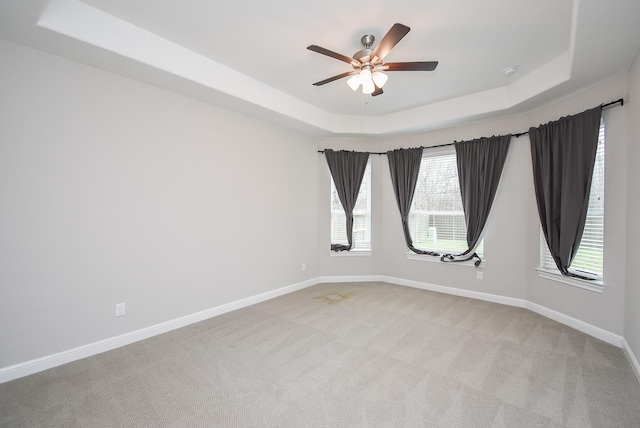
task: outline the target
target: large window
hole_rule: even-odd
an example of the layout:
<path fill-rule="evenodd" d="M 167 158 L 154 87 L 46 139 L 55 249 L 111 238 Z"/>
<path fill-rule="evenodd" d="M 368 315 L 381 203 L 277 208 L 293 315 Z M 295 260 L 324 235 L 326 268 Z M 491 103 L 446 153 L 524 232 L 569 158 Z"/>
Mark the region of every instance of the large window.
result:
<path fill-rule="evenodd" d="M 466 227 L 459 186 L 456 156 L 455 151 L 452 149 L 436 154 L 425 153 L 422 159 L 418 180 L 409 216 L 409 225 L 414 246 L 419 249 L 444 253 L 460 253 L 467 250 Z M 483 248 L 482 241 L 476 251 L 481 256 Z"/>
<path fill-rule="evenodd" d="M 369 160 L 367 164 L 357 201 L 353 212 L 354 216 L 353 237 L 353 248 L 357 250 L 360 249 L 371 249 L 371 161 Z M 331 243 L 336 244 L 348 244 L 346 232 L 346 219 L 344 210 L 338 196 L 333 179 L 331 179 Z"/>
<path fill-rule="evenodd" d="M 597 149 L 585 226 L 579 249 L 570 267 L 570 271 L 575 271 L 579 274 L 587 273 L 596 278 L 601 278 L 603 273 L 604 222 L 604 186 L 605 154 L 605 134 L 604 123 L 601 119 Z M 557 267 L 549 251 L 542 229 L 540 229 L 541 268 L 557 271 Z"/>

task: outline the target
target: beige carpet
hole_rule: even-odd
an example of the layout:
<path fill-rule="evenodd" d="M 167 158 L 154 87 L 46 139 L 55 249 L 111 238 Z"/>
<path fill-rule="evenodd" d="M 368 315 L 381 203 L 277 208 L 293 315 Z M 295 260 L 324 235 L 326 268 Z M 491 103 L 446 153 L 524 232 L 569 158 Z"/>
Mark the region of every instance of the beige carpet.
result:
<path fill-rule="evenodd" d="M 622 350 L 524 309 L 382 283 L 347 283 L 318 285 L 112 351 L 0 385 L 0 427 L 448 427 L 640 427 L 640 387 Z"/>

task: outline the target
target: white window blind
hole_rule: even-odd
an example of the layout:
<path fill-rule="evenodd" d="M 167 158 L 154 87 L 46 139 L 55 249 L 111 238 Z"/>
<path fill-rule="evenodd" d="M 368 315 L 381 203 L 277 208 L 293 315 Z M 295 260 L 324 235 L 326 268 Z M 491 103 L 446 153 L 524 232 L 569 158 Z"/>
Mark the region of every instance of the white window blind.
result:
<path fill-rule="evenodd" d="M 356 204 L 354 209 L 353 244 L 353 249 L 371 249 L 371 163 L 369 159 L 366 167 L 365 172 Z M 346 216 L 334 184 L 333 179 L 331 179 L 331 244 L 348 244 L 346 229 Z"/>
<path fill-rule="evenodd" d="M 601 119 L 597 149 L 592 180 L 586 222 L 580 246 L 570 268 L 577 271 L 591 274 L 597 277 L 602 277 L 603 271 L 604 225 L 604 203 L 605 137 L 604 121 Z M 546 269 L 557 270 L 557 267 L 550 254 L 542 229 L 540 229 L 540 247 L 541 267 Z"/>
<path fill-rule="evenodd" d="M 417 184 L 409 215 L 409 225 L 413 242 L 415 247 L 423 250 L 457 254 L 467 250 L 466 227 L 459 186 L 456 156 L 455 151 L 451 150 L 446 153 L 438 155 L 428 154 L 423 155 Z M 483 251 L 483 241 L 475 251 L 481 256 Z"/>

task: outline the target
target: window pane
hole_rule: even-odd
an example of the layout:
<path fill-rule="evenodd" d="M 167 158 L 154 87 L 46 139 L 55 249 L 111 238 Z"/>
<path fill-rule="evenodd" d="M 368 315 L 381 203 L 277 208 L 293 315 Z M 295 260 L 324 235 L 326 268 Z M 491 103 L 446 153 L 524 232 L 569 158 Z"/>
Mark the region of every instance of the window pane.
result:
<path fill-rule="evenodd" d="M 599 275 L 603 274 L 604 216 L 604 189 L 605 147 L 605 136 L 604 123 L 601 118 L 598 144 L 592 180 L 589 202 L 585 227 L 579 249 L 571 265 L 571 269 L 578 270 Z M 552 269 L 557 269 L 549 251 L 541 229 L 541 267 Z"/>
<path fill-rule="evenodd" d="M 409 225 L 415 248 L 441 252 L 464 252 L 467 248 L 465 219 L 460 194 L 455 152 L 450 154 L 435 156 L 426 156 L 422 158 L 418 180 L 409 217 Z M 478 254 L 482 254 L 482 242 L 477 250 Z"/>
<path fill-rule="evenodd" d="M 371 249 L 371 233 L 370 219 L 371 205 L 371 164 L 369 160 L 367 165 L 358 197 L 354 210 L 354 219 L 353 236 L 354 248 L 363 249 Z M 348 244 L 346 232 L 346 216 L 344 210 L 340 201 L 332 179 L 331 180 L 331 243 L 335 243 Z"/>

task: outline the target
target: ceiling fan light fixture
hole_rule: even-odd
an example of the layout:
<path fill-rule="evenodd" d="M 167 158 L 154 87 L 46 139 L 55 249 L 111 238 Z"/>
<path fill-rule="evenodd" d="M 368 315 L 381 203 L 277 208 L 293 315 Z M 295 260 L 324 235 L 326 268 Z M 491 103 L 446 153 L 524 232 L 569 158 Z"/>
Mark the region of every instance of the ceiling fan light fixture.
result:
<path fill-rule="evenodd" d="M 375 90 L 375 86 L 373 80 L 369 79 L 362 83 L 362 89 L 363 93 L 368 95 L 369 94 L 373 93 Z"/>
<path fill-rule="evenodd" d="M 362 90 L 364 94 L 370 94 L 374 92 L 375 88 L 374 81 L 373 83 L 371 70 L 368 68 L 363 68 L 359 74 L 359 81 L 362 86 Z"/>
<path fill-rule="evenodd" d="M 316 45 L 309 45 L 307 49 L 349 64 L 356 71 L 347 71 L 332 77 L 313 83 L 314 86 L 321 86 L 339 79 L 349 76 L 348 84 L 354 92 L 361 84 L 363 93 L 377 96 L 383 93 L 382 88 L 389 77 L 381 71 L 434 71 L 439 61 L 397 62 L 384 65 L 384 59 L 387 55 L 407 34 L 411 29 L 407 26 L 399 23 L 395 23 L 374 49 L 372 47 L 375 37 L 371 35 L 362 36 L 361 42 L 364 48 L 350 57 L 340 54 Z"/>
<path fill-rule="evenodd" d="M 356 74 L 347 80 L 347 83 L 352 90 L 355 91 L 357 90 L 360 84 L 360 81 L 359 74 Z"/>
<path fill-rule="evenodd" d="M 359 75 L 359 79 L 361 84 L 364 86 L 366 82 L 371 81 L 371 72 L 369 69 L 365 68 L 364 68 L 360 71 Z"/>
<path fill-rule="evenodd" d="M 375 71 L 372 75 L 372 78 L 375 84 L 376 85 L 380 88 L 382 88 L 388 79 L 388 75 L 384 73 L 379 71 Z"/>

